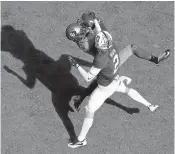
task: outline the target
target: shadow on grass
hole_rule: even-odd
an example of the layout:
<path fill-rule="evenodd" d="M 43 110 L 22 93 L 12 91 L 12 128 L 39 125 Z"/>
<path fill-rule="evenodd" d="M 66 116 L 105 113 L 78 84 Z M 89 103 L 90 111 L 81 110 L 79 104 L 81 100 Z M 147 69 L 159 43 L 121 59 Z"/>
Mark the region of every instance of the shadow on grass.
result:
<path fill-rule="evenodd" d="M 31 89 L 34 88 L 37 79 L 43 84 L 51 91 L 52 95 L 52 102 L 54 106 L 56 111 L 61 119 L 69 135 L 71 140 L 77 139 L 75 134 L 74 127 L 68 115 L 70 111 L 73 112 L 75 111 L 72 108 L 69 103 L 74 95 L 81 95 L 83 100 L 86 96 L 90 94 L 96 86 L 96 81 L 92 82 L 92 83 L 87 89 L 79 85 L 77 79 L 71 74 L 70 69 L 71 71 L 71 66 L 68 60 L 68 55 L 64 54 L 60 56 L 60 58 L 56 61 L 47 55 L 42 51 L 35 48 L 33 44 L 24 32 L 20 30 L 15 30 L 11 25 L 4 25 L 1 30 L 1 51 L 8 52 L 16 58 L 20 60 L 24 63 L 23 68 L 22 68 L 26 75 L 26 79 L 23 78 L 18 74 L 7 66 L 4 66 L 4 68 L 7 72 L 12 74 L 18 78 L 21 82 Z M 117 103 L 110 99 L 107 99 L 106 103 L 117 106 L 125 111 L 130 114 L 140 112 L 135 108 L 128 108 L 121 105 Z M 87 66 L 91 66 L 91 63 L 82 60 L 74 57 L 81 65 Z"/>

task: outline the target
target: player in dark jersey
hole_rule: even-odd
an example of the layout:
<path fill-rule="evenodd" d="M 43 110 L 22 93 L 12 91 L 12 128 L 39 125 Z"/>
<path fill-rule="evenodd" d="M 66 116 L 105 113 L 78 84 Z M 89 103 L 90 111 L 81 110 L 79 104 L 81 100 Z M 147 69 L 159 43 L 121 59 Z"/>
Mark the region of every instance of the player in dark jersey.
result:
<path fill-rule="evenodd" d="M 119 76 L 117 71 L 119 67 L 120 61 L 118 54 L 118 53 L 113 45 L 112 40 L 112 36 L 106 31 L 102 31 L 97 33 L 95 37 L 95 47 L 97 51 L 93 61 L 93 65 L 87 73 L 72 57 L 68 57 L 72 65 L 76 67 L 80 73 L 84 78 L 87 82 L 92 81 L 96 76 L 98 85 L 95 89 L 90 96 L 88 103 L 85 108 L 86 108 L 86 116 L 85 116 L 83 124 L 82 129 L 77 139 L 77 141 L 71 142 L 67 145 L 72 148 L 76 148 L 87 145 L 86 136 L 93 123 L 94 115 L 95 112 L 101 107 L 105 100 L 109 97 L 115 92 L 120 92 L 125 93 L 133 99 L 147 106 L 151 111 L 155 111 L 155 109 L 159 106 L 157 105 L 153 105 L 147 101 L 135 90 L 131 88 L 126 87 L 124 83 L 124 79 L 128 85 L 131 81 L 131 79 L 127 77 L 123 76 Z"/>
<path fill-rule="evenodd" d="M 126 47 L 128 48 L 123 50 L 119 52 L 119 56 L 121 60 L 121 65 L 129 58 L 133 55 L 137 56 L 137 57 L 142 59 L 147 60 L 156 64 L 158 64 L 162 61 L 166 59 L 170 54 L 170 50 L 169 49 L 164 51 L 165 52 L 160 53 L 159 56 L 156 56 L 147 52 L 143 49 L 139 47 L 135 44 L 133 44 Z M 94 12 L 85 12 L 87 13 L 83 13 L 83 15 L 79 18 L 77 22 L 81 25 L 83 25 L 83 27 L 88 27 L 86 28 L 91 29 L 96 35 L 95 22 L 94 24 L 95 19 L 97 20 L 99 24 L 101 29 L 104 31 L 108 31 L 108 30 L 104 24 L 101 18 L 97 17 L 96 16 Z M 91 42 L 90 38 L 88 38 L 88 41 Z M 90 51 L 90 48 L 89 49 Z"/>

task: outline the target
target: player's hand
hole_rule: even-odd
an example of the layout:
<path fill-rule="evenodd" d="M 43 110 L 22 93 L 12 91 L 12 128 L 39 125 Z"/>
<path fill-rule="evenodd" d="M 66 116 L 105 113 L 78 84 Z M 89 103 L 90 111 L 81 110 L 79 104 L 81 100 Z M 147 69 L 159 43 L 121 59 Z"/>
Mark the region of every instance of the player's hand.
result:
<path fill-rule="evenodd" d="M 76 61 L 72 56 L 69 56 L 68 58 L 72 66 L 76 67 L 77 69 L 79 66 L 79 65 Z"/>

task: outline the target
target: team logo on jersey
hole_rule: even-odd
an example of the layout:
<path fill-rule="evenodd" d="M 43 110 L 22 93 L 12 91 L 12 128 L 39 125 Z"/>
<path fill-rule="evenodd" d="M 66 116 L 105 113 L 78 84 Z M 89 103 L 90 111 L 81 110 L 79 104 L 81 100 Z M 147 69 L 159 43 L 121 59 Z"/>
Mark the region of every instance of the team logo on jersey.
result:
<path fill-rule="evenodd" d="M 107 31 L 103 31 L 99 33 L 98 33 L 95 38 L 95 46 L 100 49 L 109 49 L 112 45 L 112 37 Z"/>

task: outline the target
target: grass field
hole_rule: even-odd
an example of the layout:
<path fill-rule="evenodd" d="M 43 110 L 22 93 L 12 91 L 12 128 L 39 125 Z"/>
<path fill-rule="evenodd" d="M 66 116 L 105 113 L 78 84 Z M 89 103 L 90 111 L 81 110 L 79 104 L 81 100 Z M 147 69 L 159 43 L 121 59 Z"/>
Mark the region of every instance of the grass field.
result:
<path fill-rule="evenodd" d="M 131 2 L 94 2 L 53 2 L 1 2 L 1 26 L 10 25 L 19 30 L 23 30 L 26 34 L 27 38 L 31 41 L 39 53 L 39 57 L 49 62 L 43 65 L 42 74 L 38 73 L 37 80 L 34 87 L 29 88 L 24 84 L 15 76 L 5 70 L 4 66 L 8 67 L 25 79 L 26 76 L 22 68 L 23 63 L 7 52 L 1 52 L 1 102 L 2 146 L 1 153 L 4 154 L 173 154 L 174 150 L 174 130 L 173 126 L 174 118 L 174 17 L 174 2 Z M 148 100 L 153 104 L 158 104 L 160 107 L 156 112 L 152 113 L 145 107 L 122 94 L 116 94 L 111 97 L 117 104 L 104 104 L 96 114 L 94 124 L 87 137 L 88 146 L 74 151 L 66 146 L 70 135 L 64 126 L 72 122 L 77 136 L 80 131 L 85 113 L 83 108 L 79 113 L 73 112 L 68 112 L 67 108 L 72 94 L 70 89 L 78 86 L 87 87 L 88 85 L 83 79 L 75 68 L 68 67 L 67 59 L 67 55 L 77 56 L 86 61 L 92 62 L 92 57 L 84 53 L 73 43 L 67 40 L 65 36 L 65 29 L 70 23 L 75 22 L 80 15 L 87 10 L 93 11 L 103 19 L 114 39 L 117 43 L 119 49 L 124 48 L 127 44 L 135 43 L 149 52 L 157 55 L 164 50 L 168 48 L 172 50 L 171 57 L 166 61 L 158 66 L 133 56 L 121 67 L 120 74 L 132 78 L 132 83 L 130 86 L 137 90 Z M 141 112 L 133 114 L 126 113 L 125 108 L 138 108 Z M 63 77 L 57 72 L 57 66 L 64 73 L 66 72 Z M 36 65 L 32 64 L 35 68 L 41 70 L 36 57 Z M 22 49 L 26 47 L 22 39 L 21 43 Z M 87 98 L 83 104 L 87 103 Z M 55 78 L 52 77 L 54 72 Z M 61 68 L 65 68 L 65 72 Z"/>

